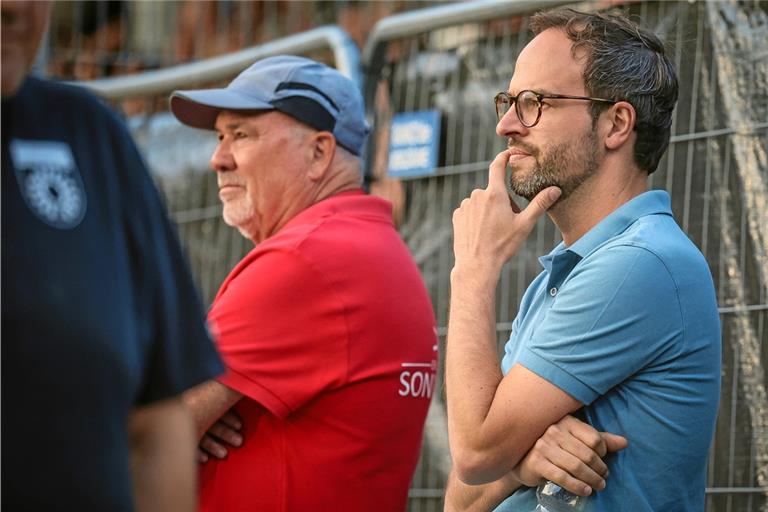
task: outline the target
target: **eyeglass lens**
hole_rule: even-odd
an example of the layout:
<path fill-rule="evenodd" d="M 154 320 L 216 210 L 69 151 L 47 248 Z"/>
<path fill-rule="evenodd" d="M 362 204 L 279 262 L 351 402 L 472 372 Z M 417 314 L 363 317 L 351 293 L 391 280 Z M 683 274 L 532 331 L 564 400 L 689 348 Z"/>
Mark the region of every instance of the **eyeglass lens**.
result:
<path fill-rule="evenodd" d="M 497 115 L 499 120 L 506 114 L 511 107 L 513 102 L 516 103 L 516 112 L 522 124 L 529 127 L 535 124 L 539 115 L 539 100 L 534 92 L 525 90 L 519 93 L 516 98 L 505 94 L 499 94 L 496 98 L 496 107 Z"/>

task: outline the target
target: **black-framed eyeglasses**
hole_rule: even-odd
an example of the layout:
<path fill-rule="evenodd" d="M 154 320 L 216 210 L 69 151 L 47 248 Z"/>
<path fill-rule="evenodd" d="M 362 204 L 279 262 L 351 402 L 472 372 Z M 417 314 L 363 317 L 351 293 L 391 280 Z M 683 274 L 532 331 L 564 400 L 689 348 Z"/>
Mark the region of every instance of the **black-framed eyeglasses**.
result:
<path fill-rule="evenodd" d="M 514 103 L 516 113 L 522 125 L 529 128 L 535 126 L 539 121 L 541 114 L 542 100 L 547 99 L 567 99 L 591 101 L 614 104 L 618 101 L 599 98 L 553 94 L 544 94 L 529 90 L 522 90 L 515 97 L 505 92 L 500 92 L 494 98 L 495 105 L 497 116 L 500 121 Z"/>

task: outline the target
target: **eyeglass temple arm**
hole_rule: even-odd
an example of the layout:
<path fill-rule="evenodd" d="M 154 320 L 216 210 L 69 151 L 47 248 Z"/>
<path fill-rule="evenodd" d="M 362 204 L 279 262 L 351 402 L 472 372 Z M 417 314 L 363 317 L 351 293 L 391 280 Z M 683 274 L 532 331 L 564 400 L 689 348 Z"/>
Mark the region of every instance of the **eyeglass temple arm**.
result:
<path fill-rule="evenodd" d="M 611 100 L 599 98 L 579 96 L 563 95 L 559 95 L 555 94 L 547 95 L 541 94 L 538 98 L 545 99 L 547 98 L 552 99 L 568 99 L 585 100 L 602 102 L 609 103 L 617 103 L 617 100 Z"/>

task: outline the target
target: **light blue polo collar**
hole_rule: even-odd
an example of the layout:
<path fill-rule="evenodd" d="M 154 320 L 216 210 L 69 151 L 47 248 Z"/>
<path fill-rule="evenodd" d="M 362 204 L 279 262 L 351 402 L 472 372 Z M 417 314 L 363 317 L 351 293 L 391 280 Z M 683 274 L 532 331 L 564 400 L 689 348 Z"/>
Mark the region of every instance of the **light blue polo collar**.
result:
<path fill-rule="evenodd" d="M 661 214 L 672 215 L 670 195 L 664 190 L 654 190 L 640 194 L 621 206 L 606 217 L 569 247 L 562 242 L 555 247 L 548 255 L 540 257 L 539 261 L 549 273 L 552 269 L 552 258 L 564 252 L 569 252 L 581 259 L 587 255 L 607 240 L 622 232 L 640 218 L 648 215 Z"/>
<path fill-rule="evenodd" d="M 633 223 L 642 217 L 657 214 L 672 215 L 670 197 L 666 191 L 654 190 L 640 194 L 617 209 L 605 218 L 584 235 L 571 245 L 568 249 L 583 258 L 604 242 L 627 229 Z"/>

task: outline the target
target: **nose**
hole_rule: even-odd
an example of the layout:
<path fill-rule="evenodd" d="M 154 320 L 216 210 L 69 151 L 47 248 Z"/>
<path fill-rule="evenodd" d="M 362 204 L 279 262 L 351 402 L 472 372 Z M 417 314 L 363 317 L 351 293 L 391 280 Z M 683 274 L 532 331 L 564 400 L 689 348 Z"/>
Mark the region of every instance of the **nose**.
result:
<path fill-rule="evenodd" d="M 521 136 L 527 134 L 529 129 L 524 126 L 521 122 L 514 107 L 512 107 L 506 112 L 498 122 L 496 126 L 496 133 L 498 136 L 507 138 L 512 135 Z"/>
<path fill-rule="evenodd" d="M 229 147 L 229 142 L 225 139 L 221 139 L 217 145 L 210 159 L 210 165 L 213 170 L 217 172 L 225 172 L 234 170 L 236 167 L 234 159 Z"/>

